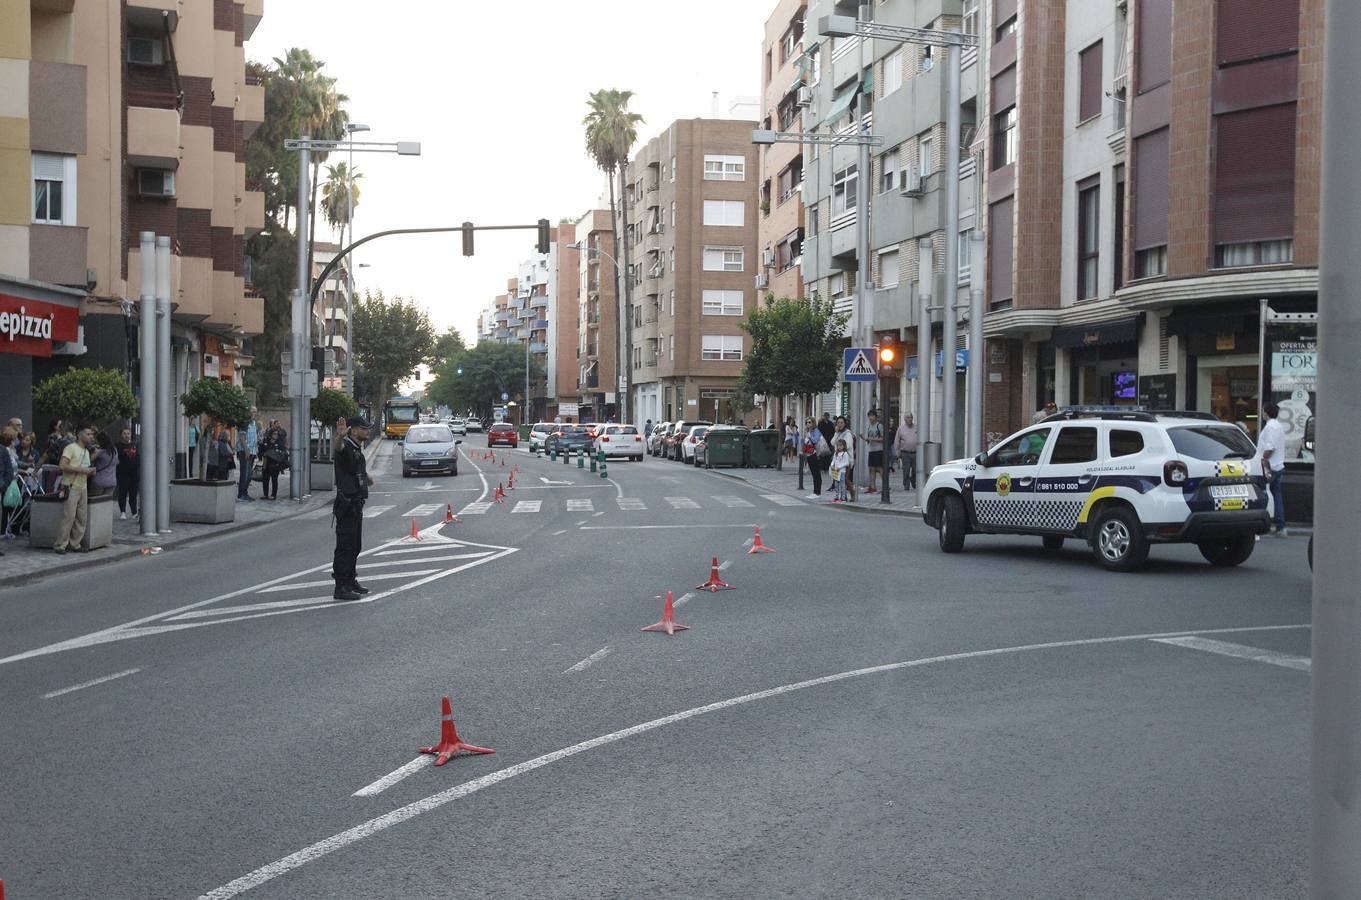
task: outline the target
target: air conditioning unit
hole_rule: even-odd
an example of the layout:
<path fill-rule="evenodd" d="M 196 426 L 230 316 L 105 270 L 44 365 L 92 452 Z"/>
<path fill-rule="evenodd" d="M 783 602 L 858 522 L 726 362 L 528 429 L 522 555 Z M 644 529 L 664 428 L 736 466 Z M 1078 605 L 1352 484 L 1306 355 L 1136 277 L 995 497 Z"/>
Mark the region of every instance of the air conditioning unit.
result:
<path fill-rule="evenodd" d="M 663 233 L 664 227 L 661 222 L 656 222 L 649 230 L 649 234 L 659 234 Z"/>
<path fill-rule="evenodd" d="M 797 106 L 806 108 L 812 104 L 813 97 L 812 88 L 806 85 L 798 87 L 796 102 Z"/>
<path fill-rule="evenodd" d="M 762 250 L 762 262 L 764 266 L 769 267 L 774 266 L 775 262 L 775 254 L 773 250 L 769 249 Z"/>
<path fill-rule="evenodd" d="M 650 277 L 655 278 L 662 278 L 664 271 L 664 267 L 660 265 L 656 265 L 650 271 Z"/>
<path fill-rule="evenodd" d="M 924 195 L 925 180 L 919 173 L 918 169 L 914 165 L 900 173 L 900 194 L 907 197 L 918 198 Z"/>
<path fill-rule="evenodd" d="M 159 66 L 164 64 L 164 53 L 163 42 L 157 38 L 133 36 L 129 36 L 127 44 L 127 61 L 132 64 L 150 66 Z"/>
<path fill-rule="evenodd" d="M 757 290 L 763 290 L 769 287 L 769 276 L 763 273 L 755 276 L 755 286 Z"/>
<path fill-rule="evenodd" d="M 175 188 L 175 174 L 173 170 L 155 169 L 138 169 L 137 174 L 137 182 L 138 196 L 142 197 L 165 198 L 172 198 L 176 197 Z"/>

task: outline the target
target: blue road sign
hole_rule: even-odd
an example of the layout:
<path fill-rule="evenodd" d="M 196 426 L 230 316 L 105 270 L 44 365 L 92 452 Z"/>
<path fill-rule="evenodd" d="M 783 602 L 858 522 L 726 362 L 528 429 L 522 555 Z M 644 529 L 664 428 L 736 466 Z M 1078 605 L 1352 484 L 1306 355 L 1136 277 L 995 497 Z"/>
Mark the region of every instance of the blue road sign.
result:
<path fill-rule="evenodd" d="M 843 380 L 850 382 L 872 382 L 878 380 L 878 374 L 875 362 L 877 358 L 877 351 L 875 347 L 859 348 L 853 347 L 843 350 Z"/>

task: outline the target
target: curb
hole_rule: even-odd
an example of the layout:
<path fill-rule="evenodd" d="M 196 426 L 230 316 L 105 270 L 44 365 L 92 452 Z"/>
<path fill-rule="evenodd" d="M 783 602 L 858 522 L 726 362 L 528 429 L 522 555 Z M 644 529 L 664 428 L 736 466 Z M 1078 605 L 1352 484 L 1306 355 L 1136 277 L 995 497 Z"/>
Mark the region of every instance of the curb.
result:
<path fill-rule="evenodd" d="M 871 506 L 862 506 L 857 503 L 837 504 L 824 503 L 812 505 L 822 508 L 834 508 L 866 514 L 881 516 L 891 516 L 920 519 L 922 515 L 919 510 L 896 509 Z M 716 469 L 707 469 L 709 473 L 740 481 L 752 487 L 762 487 L 744 476 L 733 471 L 723 471 Z M 789 496 L 798 496 L 790 492 Z"/>

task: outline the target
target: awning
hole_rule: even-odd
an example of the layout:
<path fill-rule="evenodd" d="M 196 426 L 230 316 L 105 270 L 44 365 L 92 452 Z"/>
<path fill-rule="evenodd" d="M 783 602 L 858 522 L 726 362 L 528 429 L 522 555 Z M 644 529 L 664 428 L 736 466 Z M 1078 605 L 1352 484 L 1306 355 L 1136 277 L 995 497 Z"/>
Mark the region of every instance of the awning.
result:
<path fill-rule="evenodd" d="M 1090 326 L 1080 327 L 1059 327 L 1054 329 L 1051 340 L 1052 344 L 1055 348 L 1078 348 L 1133 341 L 1137 340 L 1139 317 L 1128 317 Z"/>
<path fill-rule="evenodd" d="M 1245 331 L 1249 326 L 1249 316 L 1251 316 L 1251 327 L 1256 330 L 1256 310 L 1247 311 L 1242 304 L 1221 305 L 1198 307 L 1186 307 L 1174 310 L 1167 318 L 1167 329 L 1170 334 L 1183 335 L 1195 332 L 1210 333 L 1237 333 Z"/>
<path fill-rule="evenodd" d="M 830 126 L 847 115 L 848 111 L 855 100 L 859 87 L 858 83 L 851 83 L 837 93 L 830 106 L 827 114 L 822 121 L 822 125 Z"/>

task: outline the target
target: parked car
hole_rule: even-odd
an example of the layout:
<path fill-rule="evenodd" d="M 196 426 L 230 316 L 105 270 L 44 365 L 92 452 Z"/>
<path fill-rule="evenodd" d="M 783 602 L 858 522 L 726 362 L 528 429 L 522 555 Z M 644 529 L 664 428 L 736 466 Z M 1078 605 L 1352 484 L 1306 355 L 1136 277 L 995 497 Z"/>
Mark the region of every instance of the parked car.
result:
<path fill-rule="evenodd" d="M 680 461 L 694 464 L 696 444 L 704 439 L 705 435 L 710 427 L 706 425 L 698 425 L 689 429 L 677 444 L 680 451 Z"/>
<path fill-rule="evenodd" d="M 540 449 L 544 449 L 548 435 L 556 428 L 555 424 L 550 422 L 540 422 L 534 424 L 531 428 L 528 438 L 530 450 Z"/>
<path fill-rule="evenodd" d="M 456 417 L 449 419 L 448 426 L 453 434 L 458 435 L 462 435 L 466 436 L 467 431 L 465 423 L 463 419 Z"/>
<path fill-rule="evenodd" d="M 518 447 L 518 433 L 516 428 L 513 424 L 505 422 L 499 422 L 491 425 L 487 435 L 487 444 L 489 448 L 498 444 L 506 444 L 513 448 Z"/>
<path fill-rule="evenodd" d="M 550 452 L 564 452 L 570 450 L 581 452 L 590 450 L 592 446 L 590 431 L 586 426 L 574 424 L 555 425 L 555 430 L 550 433 L 546 441 L 546 449 Z"/>
<path fill-rule="evenodd" d="M 641 461 L 645 453 L 643 439 L 639 429 L 635 425 L 621 424 L 604 424 L 596 428 L 594 443 L 594 451 L 598 453 L 603 452 L 607 458 L 619 456 Z"/>
<path fill-rule="evenodd" d="M 693 427 L 702 425 L 707 426 L 714 424 L 708 421 L 694 420 L 684 420 L 676 423 L 666 437 L 666 448 L 663 455 L 667 458 L 676 461 L 685 461 L 682 444 Z"/>
<path fill-rule="evenodd" d="M 409 428 L 402 445 L 402 473 L 404 478 L 418 473 L 433 474 L 446 472 L 452 476 L 458 475 L 458 447 L 461 443 L 446 426 L 439 424 L 416 424 Z"/>
<path fill-rule="evenodd" d="M 662 456 L 662 449 L 665 445 L 665 439 L 671 427 L 672 423 L 668 422 L 663 422 L 655 425 L 652 432 L 647 441 L 647 450 L 652 456 L 657 457 Z"/>

